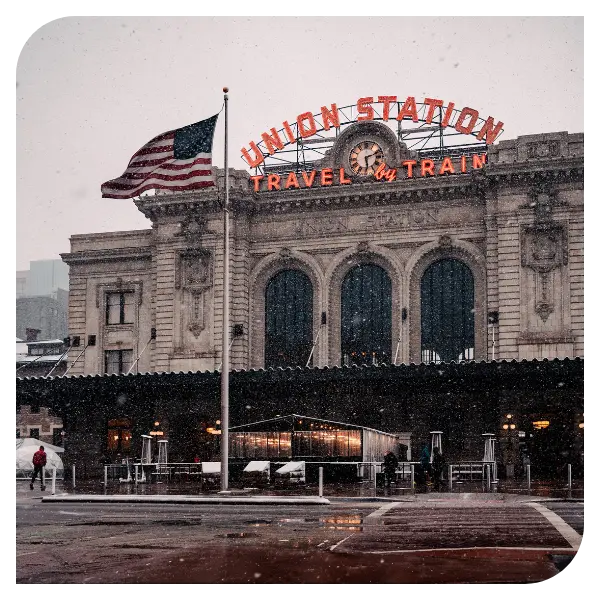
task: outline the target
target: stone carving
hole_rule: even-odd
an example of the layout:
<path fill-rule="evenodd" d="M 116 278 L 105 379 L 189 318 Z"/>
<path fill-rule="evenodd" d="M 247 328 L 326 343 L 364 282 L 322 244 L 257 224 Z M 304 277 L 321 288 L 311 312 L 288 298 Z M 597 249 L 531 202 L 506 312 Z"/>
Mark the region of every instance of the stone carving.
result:
<path fill-rule="evenodd" d="M 207 232 L 207 221 L 202 216 L 192 214 L 187 216 L 180 224 L 180 230 L 177 235 L 185 237 L 189 242 L 199 244 L 201 243 L 201 235 Z"/>
<path fill-rule="evenodd" d="M 521 236 L 522 243 L 521 248 L 521 263 L 523 267 L 528 267 L 539 273 L 546 273 L 567 264 L 568 257 L 566 245 L 566 232 L 563 226 L 555 224 L 540 224 L 524 227 Z"/>
<path fill-rule="evenodd" d="M 188 250 L 180 252 L 176 268 L 176 288 L 181 288 L 194 291 L 202 291 L 212 286 L 212 260 L 211 253 L 207 250 L 199 250 Z"/>
<path fill-rule="evenodd" d="M 360 241 L 357 246 L 357 252 L 361 253 L 368 252 L 369 250 L 369 245 L 368 241 Z"/>
<path fill-rule="evenodd" d="M 447 249 L 451 248 L 452 246 L 452 240 L 450 236 L 448 235 L 441 235 L 439 238 L 439 244 L 440 248 Z"/>
<path fill-rule="evenodd" d="M 549 290 L 549 281 L 553 270 L 558 269 L 567 264 L 568 258 L 566 236 L 566 229 L 557 223 L 539 222 L 531 226 L 525 226 L 522 231 L 521 238 L 521 263 L 523 267 L 527 267 L 533 270 L 535 274 L 535 312 L 539 315 L 543 322 L 546 322 L 550 314 L 554 311 L 554 307 Z"/>
<path fill-rule="evenodd" d="M 189 319 L 188 330 L 196 337 L 198 337 L 205 327 L 204 310 L 204 292 L 195 292 L 191 294 L 191 309 Z"/>
<path fill-rule="evenodd" d="M 282 258 L 287 259 L 291 257 L 292 253 L 290 249 L 286 247 L 282 247 L 279 253 Z"/>

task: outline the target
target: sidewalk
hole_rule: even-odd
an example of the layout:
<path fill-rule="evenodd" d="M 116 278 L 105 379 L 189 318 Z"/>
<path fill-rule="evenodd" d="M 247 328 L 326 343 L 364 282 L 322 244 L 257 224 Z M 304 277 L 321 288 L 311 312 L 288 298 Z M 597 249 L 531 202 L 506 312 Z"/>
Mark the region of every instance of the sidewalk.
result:
<path fill-rule="evenodd" d="M 141 503 L 172 504 L 267 504 L 325 505 L 342 502 L 351 503 L 355 502 L 382 503 L 398 502 L 405 503 L 428 503 L 432 506 L 457 502 L 493 503 L 504 502 L 545 502 L 566 500 L 583 503 L 583 490 L 572 490 L 570 498 L 566 490 L 556 490 L 558 494 L 549 494 L 555 490 L 545 487 L 541 490 L 532 489 L 528 494 L 527 489 L 511 488 L 509 492 L 500 490 L 489 492 L 482 490 L 481 486 L 476 484 L 458 491 L 413 493 L 408 489 L 383 489 L 359 484 L 351 485 L 324 485 L 323 497 L 318 497 L 318 486 L 304 486 L 300 489 L 262 489 L 252 488 L 240 489 L 232 488 L 227 492 L 221 492 L 217 489 L 203 490 L 196 485 L 140 484 L 127 484 L 109 483 L 105 490 L 103 483 L 87 482 L 78 484 L 74 490 L 69 482 L 57 481 L 54 495 L 50 484 L 42 493 L 38 486 L 32 492 L 27 481 L 17 481 L 16 492 L 18 498 L 36 499 L 45 502 Z"/>

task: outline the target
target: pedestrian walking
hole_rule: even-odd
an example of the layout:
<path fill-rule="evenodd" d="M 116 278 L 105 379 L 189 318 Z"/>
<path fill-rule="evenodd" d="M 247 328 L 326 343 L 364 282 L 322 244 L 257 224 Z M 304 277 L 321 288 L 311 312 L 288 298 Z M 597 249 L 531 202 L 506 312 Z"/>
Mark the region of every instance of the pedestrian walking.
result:
<path fill-rule="evenodd" d="M 419 460 L 419 467 L 417 471 L 416 477 L 419 487 L 426 491 L 426 487 L 428 482 L 428 477 L 431 472 L 431 457 L 428 445 L 426 443 L 422 449 Z"/>
<path fill-rule="evenodd" d="M 387 451 L 384 456 L 383 466 L 384 480 L 384 484 L 386 487 L 390 487 L 391 481 L 395 480 L 396 470 L 399 463 L 398 459 L 395 454 L 391 451 Z"/>
<path fill-rule="evenodd" d="M 441 483 L 443 471 L 445 465 L 445 461 L 439 447 L 435 446 L 433 450 L 433 458 L 431 463 L 432 475 L 434 487 L 435 491 L 440 491 L 441 487 Z"/>
<path fill-rule="evenodd" d="M 44 449 L 44 446 L 40 446 L 38 451 L 34 453 L 32 461 L 33 463 L 34 469 L 30 485 L 30 489 L 33 490 L 34 488 L 34 482 L 38 474 L 40 475 L 41 489 L 42 491 L 45 490 L 43 470 L 46 464 L 47 460 L 47 456 Z"/>

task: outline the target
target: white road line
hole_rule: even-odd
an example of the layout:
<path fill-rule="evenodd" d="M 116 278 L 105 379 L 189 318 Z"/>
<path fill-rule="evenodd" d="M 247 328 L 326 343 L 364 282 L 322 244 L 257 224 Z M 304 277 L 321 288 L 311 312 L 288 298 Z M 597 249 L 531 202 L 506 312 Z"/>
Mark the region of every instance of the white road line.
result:
<path fill-rule="evenodd" d="M 377 554 L 413 553 L 424 552 L 456 552 L 488 550 L 492 550 L 501 552 L 506 550 L 509 551 L 515 551 L 548 552 L 558 554 L 572 551 L 574 549 L 568 548 L 525 547 L 513 547 L 495 546 L 491 547 L 487 546 L 482 546 L 480 547 L 458 547 L 446 548 L 442 547 L 436 548 L 418 549 L 390 550 L 362 551 L 362 553 Z"/>
<path fill-rule="evenodd" d="M 325 540 L 319 544 L 318 543 L 317 547 L 321 547 L 322 546 L 330 540 L 325 539 L 327 540 Z"/>
<path fill-rule="evenodd" d="M 332 545 L 329 549 L 331 551 L 332 551 L 341 545 L 341 544 L 354 535 L 355 534 L 351 534 L 336 544 Z"/>
<path fill-rule="evenodd" d="M 23 556 L 39 553 L 37 551 L 33 551 L 31 552 L 27 552 L 19 554 L 16 555 L 16 558 L 19 558 Z"/>
<path fill-rule="evenodd" d="M 364 521 L 371 520 L 376 520 L 382 517 L 385 513 L 394 508 L 401 505 L 401 502 L 392 502 L 388 504 L 381 507 L 372 513 L 368 515 L 364 518 Z"/>
<path fill-rule="evenodd" d="M 533 507 L 545 517 L 559 532 L 569 543 L 573 549 L 579 550 L 582 536 L 578 533 L 559 516 L 555 513 L 544 506 L 535 502 L 530 502 L 526 505 Z"/>

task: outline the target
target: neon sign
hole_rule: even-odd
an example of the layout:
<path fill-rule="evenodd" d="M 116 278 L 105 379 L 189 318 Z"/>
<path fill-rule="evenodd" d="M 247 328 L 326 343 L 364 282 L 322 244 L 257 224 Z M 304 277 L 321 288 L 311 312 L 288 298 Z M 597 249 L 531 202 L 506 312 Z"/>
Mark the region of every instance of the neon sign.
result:
<path fill-rule="evenodd" d="M 443 99 L 425 98 L 418 108 L 415 97 L 409 95 L 403 103 L 399 102 L 397 96 L 380 96 L 376 98 L 372 96 L 359 98 L 356 104 L 358 122 L 380 119 L 386 121 L 391 119 L 396 121 L 409 120 L 415 123 L 420 121 L 430 125 L 438 115 L 440 129 L 452 128 L 459 133 L 473 136 L 489 145 L 502 133 L 503 123 L 490 116 L 485 119 L 479 117 L 479 111 L 466 106 L 459 111 L 453 101 L 445 105 Z M 280 129 L 270 128 L 269 132 L 262 132 L 260 142 L 249 141 L 249 149 L 242 147 L 241 152 L 243 158 L 252 169 L 265 162 L 265 155 L 258 145 L 262 145 L 268 155 L 272 155 L 290 144 L 297 142 L 298 138 L 305 139 L 315 135 L 319 131 L 328 131 L 332 128 L 340 128 L 340 111 L 335 103 L 328 107 L 322 105 L 320 113 L 305 112 L 298 115 L 291 123 L 284 120 Z M 382 105 L 382 116 L 378 117 L 373 106 L 376 102 Z M 424 114 L 419 117 L 419 110 Z"/>
<path fill-rule="evenodd" d="M 408 179 L 465 173 L 484 168 L 486 161 L 486 154 L 475 154 L 470 156 L 463 155 L 457 158 L 445 157 L 439 160 L 428 159 L 403 161 L 399 167 L 391 167 L 384 163 L 379 166 L 373 175 L 377 181 L 389 182 L 399 179 Z M 341 167 L 337 169 L 327 168 L 320 170 L 302 171 L 299 176 L 294 171 L 284 175 L 273 174 L 250 176 L 254 191 L 271 191 L 351 184 L 353 180 L 346 175 L 345 168 Z"/>

